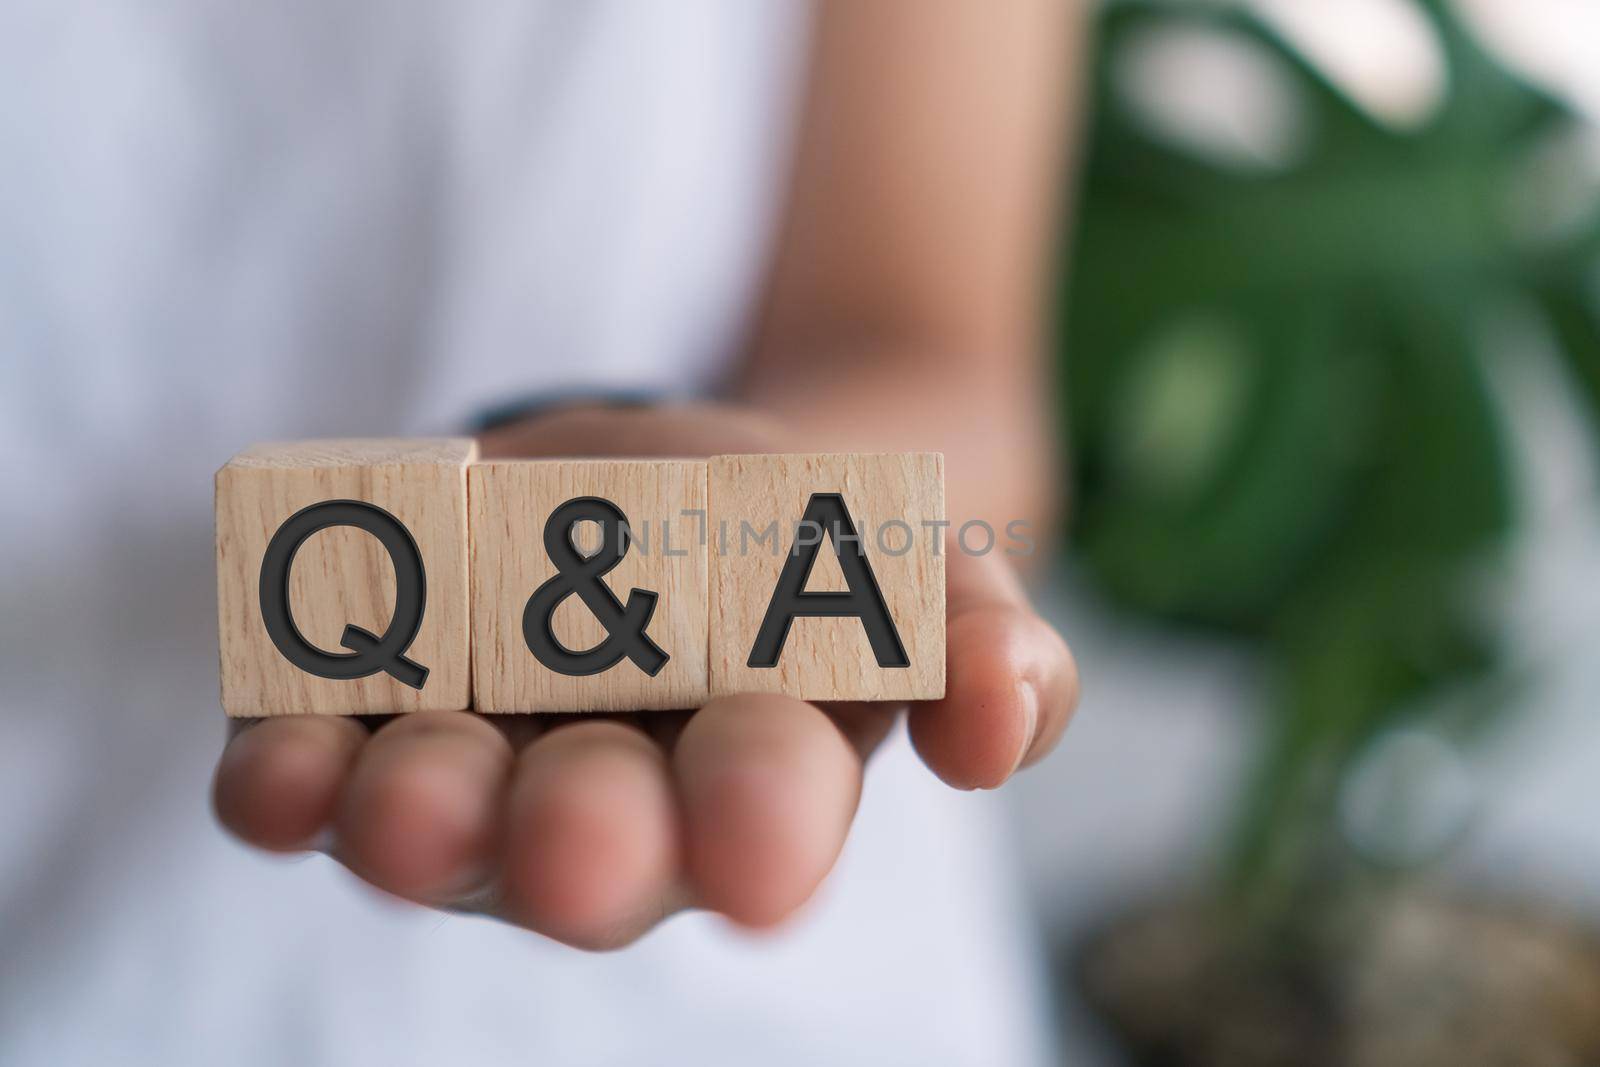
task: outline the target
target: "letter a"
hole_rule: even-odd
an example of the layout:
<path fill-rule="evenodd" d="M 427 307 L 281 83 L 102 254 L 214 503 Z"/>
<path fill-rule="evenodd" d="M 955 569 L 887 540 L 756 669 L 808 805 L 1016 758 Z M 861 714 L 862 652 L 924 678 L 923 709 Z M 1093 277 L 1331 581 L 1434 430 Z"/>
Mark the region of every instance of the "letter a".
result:
<path fill-rule="evenodd" d="M 750 668 L 776 667 L 793 620 L 798 617 L 859 617 L 880 668 L 905 668 L 911 666 L 842 495 L 835 493 L 814 493 L 809 499 L 800 525 L 814 524 L 827 532 L 849 592 L 806 592 L 805 586 L 817 558 L 821 540 L 796 539 L 781 572 L 747 662 Z"/>

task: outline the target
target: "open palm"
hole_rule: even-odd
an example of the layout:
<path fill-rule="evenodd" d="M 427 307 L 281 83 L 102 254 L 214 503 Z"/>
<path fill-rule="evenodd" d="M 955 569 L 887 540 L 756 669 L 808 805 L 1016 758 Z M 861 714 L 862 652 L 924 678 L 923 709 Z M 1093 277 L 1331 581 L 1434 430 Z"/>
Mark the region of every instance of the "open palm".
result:
<path fill-rule="evenodd" d="M 830 870 L 847 837 L 860 794 L 864 763 L 905 710 L 916 749 L 933 772 L 957 788 L 992 788 L 1051 749 L 1078 700 L 1075 665 L 1063 640 L 1031 610 L 1017 578 L 1002 557 L 952 554 L 947 559 L 947 696 L 917 704 L 815 704 L 780 695 L 727 695 L 689 711 L 628 714 L 484 716 L 468 712 L 418 713 L 377 720 L 305 715 L 244 722 L 231 737 L 217 769 L 214 805 L 223 824 L 250 844 L 281 852 L 321 847 L 374 886 L 423 905 L 488 913 L 574 946 L 596 949 L 624 946 L 683 907 L 708 907 L 750 927 L 776 924 L 805 902 Z M 619 411 L 590 409 L 531 420 L 483 439 L 489 456 L 698 456 L 791 448 L 780 430 L 736 411 L 698 409 Z"/>

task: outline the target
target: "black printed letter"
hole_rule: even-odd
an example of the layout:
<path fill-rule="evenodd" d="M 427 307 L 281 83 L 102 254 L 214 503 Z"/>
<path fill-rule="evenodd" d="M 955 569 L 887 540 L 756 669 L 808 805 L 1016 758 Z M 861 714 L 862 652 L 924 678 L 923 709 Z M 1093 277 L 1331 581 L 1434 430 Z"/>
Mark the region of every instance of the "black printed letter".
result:
<path fill-rule="evenodd" d="M 409 687 L 422 690 L 429 670 L 403 656 L 420 631 L 426 603 L 426 578 L 421 554 L 409 530 L 389 513 L 369 503 L 350 500 L 334 500 L 308 506 L 286 520 L 272 537 L 263 556 L 259 584 L 260 607 L 266 629 L 276 647 L 291 663 L 308 673 L 333 680 L 351 680 L 385 672 Z M 325 528 L 349 525 L 369 533 L 381 543 L 391 557 L 396 581 L 396 598 L 390 622 L 381 638 L 357 626 L 347 625 L 340 642 L 349 653 L 330 653 L 308 642 L 294 623 L 289 596 L 289 579 L 296 553 L 307 539 Z"/>
<path fill-rule="evenodd" d="M 822 540 L 808 541 L 797 537 L 783 568 L 746 664 L 753 668 L 775 668 L 793 620 L 798 617 L 856 617 L 861 619 L 879 668 L 907 668 L 910 664 L 842 495 L 835 493 L 815 493 L 809 499 L 800 526 L 825 530 L 837 558 L 849 592 L 805 592 L 805 586 L 815 562 Z"/>

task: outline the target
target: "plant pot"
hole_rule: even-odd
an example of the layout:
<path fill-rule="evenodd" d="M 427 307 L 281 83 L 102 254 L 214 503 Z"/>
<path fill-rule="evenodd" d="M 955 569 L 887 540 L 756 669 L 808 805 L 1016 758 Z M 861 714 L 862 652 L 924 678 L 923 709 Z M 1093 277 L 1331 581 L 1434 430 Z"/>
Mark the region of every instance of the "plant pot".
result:
<path fill-rule="evenodd" d="M 1116 920 L 1090 939 L 1076 958 L 1078 985 L 1089 1003 L 1137 1064 L 1189 1067 L 1576 1067 L 1600 1063 L 1600 939 L 1594 930 L 1554 913 L 1522 905 L 1411 893 L 1394 899 L 1341 936 L 1319 939 L 1325 949 L 1315 952 L 1249 952 L 1215 903 L 1189 901 L 1158 906 Z"/>

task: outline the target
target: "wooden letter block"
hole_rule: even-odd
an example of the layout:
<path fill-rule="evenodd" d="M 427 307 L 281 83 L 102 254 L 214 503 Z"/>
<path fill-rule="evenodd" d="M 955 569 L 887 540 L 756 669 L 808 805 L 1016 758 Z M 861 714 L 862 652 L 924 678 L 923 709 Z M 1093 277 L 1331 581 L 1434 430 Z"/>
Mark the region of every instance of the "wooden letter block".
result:
<path fill-rule="evenodd" d="M 612 711 L 694 708 L 706 700 L 708 600 L 706 529 L 706 463 L 693 461 L 572 461 L 491 461 L 472 466 L 469 476 L 475 710 L 487 713 L 550 711 Z"/>
<path fill-rule="evenodd" d="M 712 596 L 710 635 L 711 693 L 779 692 L 811 700 L 910 700 L 942 697 L 945 685 L 945 579 L 942 530 L 923 524 L 943 521 L 943 458 L 937 454 L 742 455 L 713 457 L 708 470 Z"/>
<path fill-rule="evenodd" d="M 468 709 L 470 703 L 466 472 L 477 451 L 469 439 L 312 441 L 254 446 L 233 458 L 216 476 L 216 528 L 222 703 L 229 716 L 264 716 L 301 713 L 348 714 Z"/>

